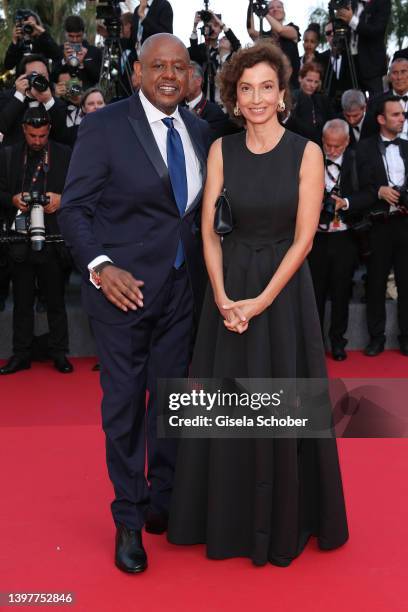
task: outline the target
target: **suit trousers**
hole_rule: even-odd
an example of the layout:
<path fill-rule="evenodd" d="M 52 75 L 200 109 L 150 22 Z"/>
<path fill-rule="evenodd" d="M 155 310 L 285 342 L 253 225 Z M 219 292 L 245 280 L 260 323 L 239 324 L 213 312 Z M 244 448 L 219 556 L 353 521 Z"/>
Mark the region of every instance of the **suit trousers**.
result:
<path fill-rule="evenodd" d="M 368 259 L 367 266 L 367 316 L 368 330 L 371 338 L 385 339 L 386 310 L 385 301 L 387 279 L 392 267 L 394 268 L 395 277 L 398 293 L 398 320 L 400 337 L 408 338 L 408 217 L 396 215 L 390 217 L 386 223 L 377 222 L 371 229 L 370 238 L 371 254 Z"/>
<path fill-rule="evenodd" d="M 349 304 L 352 288 L 352 280 L 358 257 L 358 246 L 354 235 L 351 230 L 334 232 L 317 232 L 315 237 L 313 246 L 308 258 L 311 272 L 322 331 L 324 331 L 324 318 L 326 301 L 329 296 L 331 297 L 331 319 L 329 331 L 329 335 L 332 346 L 343 347 L 348 343 L 344 336 L 348 327 Z"/>
<path fill-rule="evenodd" d="M 49 330 L 49 351 L 50 355 L 64 354 L 68 353 L 68 324 L 64 298 L 66 275 L 56 251 L 52 245 L 46 245 L 42 252 L 35 252 L 27 247 L 23 258 L 16 257 L 18 247 L 27 245 L 12 245 L 11 250 L 10 262 L 13 291 L 14 310 L 13 315 L 13 354 L 26 358 L 30 358 L 34 333 L 34 304 L 36 292 L 36 281 L 47 306 L 47 315 Z M 20 255 L 24 252 L 20 249 L 18 254 Z"/>
<path fill-rule="evenodd" d="M 192 348 L 193 328 L 193 298 L 185 265 L 180 270 L 172 269 L 164 286 L 151 304 L 129 314 L 129 322 L 113 325 L 91 318 L 91 324 L 96 342 L 98 355 L 101 365 L 101 383 L 103 390 L 102 413 L 102 423 L 106 438 L 106 453 L 108 472 L 114 488 L 115 498 L 111 506 L 114 521 L 133 529 L 143 528 L 146 509 L 158 513 L 168 513 L 176 456 L 176 439 L 157 439 L 157 378 L 183 378 L 187 377 Z M 149 396 L 146 410 L 146 394 L 148 390 Z"/>

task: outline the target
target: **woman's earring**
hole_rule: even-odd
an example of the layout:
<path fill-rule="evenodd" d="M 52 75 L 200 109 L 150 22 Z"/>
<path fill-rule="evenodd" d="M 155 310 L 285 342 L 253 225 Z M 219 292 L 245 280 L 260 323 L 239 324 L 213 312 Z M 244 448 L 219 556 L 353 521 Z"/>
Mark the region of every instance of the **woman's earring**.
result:
<path fill-rule="evenodd" d="M 286 108 L 286 104 L 285 104 L 284 100 L 280 100 L 277 106 L 278 113 L 279 112 L 284 112 Z"/>
<path fill-rule="evenodd" d="M 238 105 L 238 103 L 236 103 L 236 104 L 233 111 L 235 116 L 237 117 L 241 115 L 241 111 Z"/>

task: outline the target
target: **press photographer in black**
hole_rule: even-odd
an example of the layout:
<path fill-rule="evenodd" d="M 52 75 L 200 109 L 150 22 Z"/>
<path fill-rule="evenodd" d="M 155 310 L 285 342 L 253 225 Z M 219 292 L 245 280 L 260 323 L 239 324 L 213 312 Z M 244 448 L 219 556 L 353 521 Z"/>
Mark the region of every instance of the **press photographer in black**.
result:
<path fill-rule="evenodd" d="M 46 302 L 49 331 L 49 341 L 48 350 L 56 369 L 62 373 L 70 373 L 73 367 L 66 357 L 68 350 L 68 328 L 64 297 L 67 260 L 67 254 L 64 245 L 44 242 L 47 236 L 59 234 L 56 212 L 59 208 L 61 196 L 70 159 L 69 148 L 49 140 L 50 119 L 44 107 L 28 108 L 23 120 L 24 142 L 0 149 L 0 207 L 7 220 L 10 236 L 19 240 L 10 244 L 8 252 L 12 278 L 14 307 L 13 316 L 13 354 L 8 361 L 0 370 L 0 374 L 11 374 L 30 367 L 34 334 L 34 304 L 36 279 Z"/>
<path fill-rule="evenodd" d="M 58 45 L 44 27 L 39 16 L 31 10 L 27 9 L 17 9 L 14 20 L 15 24 L 12 33 L 12 41 L 7 49 L 4 61 L 4 69 L 9 70 L 14 69 L 21 61 L 26 54 L 42 54 L 45 58 L 53 60 L 58 60 L 60 56 L 60 51 Z"/>
<path fill-rule="evenodd" d="M 393 266 L 398 294 L 398 317 L 400 350 L 403 355 L 408 356 L 408 180 L 408 141 L 399 138 L 405 121 L 405 115 L 398 96 L 391 95 L 377 106 L 377 118 L 381 136 L 374 136 L 359 143 L 359 150 L 370 170 L 370 188 L 374 195 L 371 210 L 373 225 L 370 233 L 371 253 L 367 263 L 367 321 L 370 341 L 365 350 L 366 356 L 376 356 L 384 350 L 386 316 L 385 299 L 388 276 Z"/>
<path fill-rule="evenodd" d="M 74 146 L 77 136 L 78 129 L 83 117 L 81 110 L 81 101 L 83 93 L 83 86 L 82 82 L 68 66 L 64 66 L 61 70 L 57 77 L 55 88 L 55 94 L 62 103 L 61 111 L 58 116 L 57 120 L 58 122 L 54 127 L 58 135 L 62 141 L 72 147 Z"/>
<path fill-rule="evenodd" d="M 363 216 L 370 206 L 373 198 L 369 188 L 369 175 L 367 163 L 356 155 L 354 150 L 348 149 L 349 139 L 349 126 L 343 119 L 334 119 L 326 123 L 323 129 L 323 149 L 325 156 L 325 195 L 319 225 L 309 257 L 309 262 L 314 286 L 320 321 L 323 331 L 326 300 L 331 296 L 331 317 L 329 335 L 333 360 L 341 361 L 347 358 L 345 347 L 347 343 L 345 336 L 347 328 L 353 274 L 357 263 L 358 251 L 357 241 L 352 225 Z"/>
<path fill-rule="evenodd" d="M 173 33 L 173 12 L 171 4 L 168 0 L 140 0 L 139 4 L 135 9 L 133 16 L 132 35 L 133 46 L 136 50 L 138 56 L 142 45 L 146 39 L 152 35 L 160 33 Z"/>
<path fill-rule="evenodd" d="M 60 72 L 62 66 L 66 66 L 76 69 L 78 78 L 82 81 L 84 88 L 92 87 L 98 83 L 101 70 L 102 56 L 101 49 L 91 44 L 86 40 L 85 33 L 85 25 L 83 20 L 80 16 L 72 15 L 66 18 L 64 24 L 66 42 L 60 48 L 60 60 L 56 64 L 54 68 L 56 75 Z"/>
<path fill-rule="evenodd" d="M 188 50 L 191 60 L 202 66 L 204 73 L 204 80 L 203 87 L 204 95 L 212 102 L 221 103 L 220 95 L 216 80 L 217 74 L 222 68 L 225 62 L 230 58 L 232 54 L 240 48 L 240 42 L 233 32 L 227 25 L 223 23 L 221 15 L 217 15 L 211 11 L 204 10 L 196 12 L 193 25 L 193 30 L 190 36 L 190 46 Z M 220 43 L 220 36 L 223 33 L 230 44 L 230 49 L 224 50 Z M 204 42 L 199 44 L 197 30 L 200 30 L 204 38 Z M 197 27 L 202 23 L 201 28 Z"/>
<path fill-rule="evenodd" d="M 346 24 L 350 30 L 349 35 L 350 49 L 357 69 L 359 86 L 364 91 L 368 91 L 370 95 L 382 92 L 382 80 L 387 71 L 387 59 L 385 43 L 385 35 L 391 12 L 391 0 L 332 0 L 330 4 L 336 9 L 335 14 L 338 19 Z"/>

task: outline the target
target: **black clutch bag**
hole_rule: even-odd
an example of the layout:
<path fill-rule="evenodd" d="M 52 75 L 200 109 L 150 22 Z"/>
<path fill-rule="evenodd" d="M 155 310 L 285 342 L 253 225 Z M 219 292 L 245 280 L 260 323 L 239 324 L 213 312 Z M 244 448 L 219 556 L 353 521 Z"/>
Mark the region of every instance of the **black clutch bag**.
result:
<path fill-rule="evenodd" d="M 230 203 L 229 203 L 226 190 L 225 188 L 218 198 L 215 205 L 214 228 L 215 233 L 222 236 L 231 233 L 234 227 Z"/>

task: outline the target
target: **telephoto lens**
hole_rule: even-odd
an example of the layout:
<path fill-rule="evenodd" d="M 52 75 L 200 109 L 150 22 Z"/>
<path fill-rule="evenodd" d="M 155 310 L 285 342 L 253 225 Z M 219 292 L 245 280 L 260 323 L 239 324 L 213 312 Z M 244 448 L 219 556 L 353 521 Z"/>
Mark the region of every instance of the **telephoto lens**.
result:
<path fill-rule="evenodd" d="M 43 249 L 45 242 L 45 234 L 44 213 L 44 209 L 42 205 L 37 203 L 34 203 L 31 209 L 30 216 L 30 234 L 31 246 L 34 251 L 40 251 Z"/>

